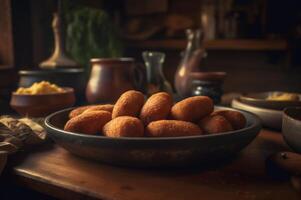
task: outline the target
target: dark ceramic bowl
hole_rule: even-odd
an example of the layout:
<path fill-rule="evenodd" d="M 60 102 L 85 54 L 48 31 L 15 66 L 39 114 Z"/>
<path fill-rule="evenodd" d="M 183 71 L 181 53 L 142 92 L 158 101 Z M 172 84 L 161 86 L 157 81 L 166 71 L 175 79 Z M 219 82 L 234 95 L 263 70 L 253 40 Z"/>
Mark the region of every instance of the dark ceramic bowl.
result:
<path fill-rule="evenodd" d="M 72 88 L 64 88 L 66 91 L 62 93 L 44 94 L 31 95 L 29 94 L 20 94 L 12 93 L 12 95 L 10 103 L 11 107 L 21 115 L 23 116 L 36 117 L 44 117 L 56 111 L 73 106 L 75 102 L 75 98 L 74 91 Z"/>
<path fill-rule="evenodd" d="M 290 108 L 286 108 L 283 113 L 282 130 L 283 136 L 288 145 L 294 150 L 299 153 L 301 153 L 301 107 L 288 107 Z"/>
<path fill-rule="evenodd" d="M 163 137 L 159 138 L 137 137 L 132 137 L 112 138 L 99 135 L 95 136 L 69 132 L 63 130 L 64 125 L 68 119 L 68 114 L 73 109 L 66 109 L 49 115 L 45 120 L 45 126 L 49 136 L 58 144 L 75 155 L 116 165 L 136 167 L 181 167 L 199 164 L 215 163 L 216 162 L 232 156 L 248 145 L 257 135 L 261 127 L 259 119 L 254 115 L 250 113 L 242 111 L 247 120 L 247 126 L 240 130 L 210 135 L 179 137 Z M 229 109 L 220 107 L 223 109 Z"/>
<path fill-rule="evenodd" d="M 270 91 L 272 92 L 251 93 L 240 97 L 241 102 L 242 102 L 249 105 L 257 107 L 271 109 L 278 110 L 282 110 L 287 107 L 296 106 L 301 106 L 301 94 L 299 94 L 299 101 L 294 101 L 288 100 L 284 101 L 274 100 L 267 100 L 266 98 L 272 94 L 280 94 L 285 92 L 274 91 Z"/>

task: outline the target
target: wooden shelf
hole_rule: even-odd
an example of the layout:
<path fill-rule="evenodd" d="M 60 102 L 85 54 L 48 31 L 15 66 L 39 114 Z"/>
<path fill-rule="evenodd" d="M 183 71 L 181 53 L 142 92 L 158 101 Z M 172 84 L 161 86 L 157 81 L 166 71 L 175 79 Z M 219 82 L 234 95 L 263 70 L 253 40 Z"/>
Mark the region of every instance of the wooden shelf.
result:
<path fill-rule="evenodd" d="M 275 40 L 253 39 L 220 39 L 218 40 L 213 40 L 205 42 L 205 47 L 210 50 L 210 49 L 215 50 L 240 50 L 273 51 L 286 50 L 288 49 L 288 45 L 286 40 Z M 158 40 L 132 41 L 128 41 L 127 46 L 131 48 L 148 49 L 172 49 L 176 50 L 185 48 L 187 42 L 186 40 L 172 39 L 166 40 Z"/>

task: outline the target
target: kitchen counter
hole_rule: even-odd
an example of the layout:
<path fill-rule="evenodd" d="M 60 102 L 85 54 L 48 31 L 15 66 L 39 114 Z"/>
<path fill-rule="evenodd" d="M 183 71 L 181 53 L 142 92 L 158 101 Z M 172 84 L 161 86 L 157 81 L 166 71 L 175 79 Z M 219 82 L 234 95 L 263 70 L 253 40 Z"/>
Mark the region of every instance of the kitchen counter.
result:
<path fill-rule="evenodd" d="M 221 163 L 216 163 L 214 167 L 196 167 L 188 169 L 163 169 L 159 170 L 151 169 L 138 169 L 113 166 L 92 161 L 80 158 L 71 154 L 62 148 L 54 144 L 48 144 L 36 148 L 35 151 L 19 153 L 10 160 L 9 164 L 8 175 L 11 180 L 17 184 L 57 198 L 70 199 L 83 199 L 83 198 L 115 200 L 115 199 L 126 200 L 144 200 L 171 199 L 175 200 L 180 199 L 218 199 L 229 200 L 238 199 L 242 200 L 257 199 L 288 199 L 292 200 L 296 199 L 300 199 L 299 193 L 293 189 L 289 181 L 277 181 L 268 176 L 265 169 L 265 158 L 272 153 L 279 151 L 285 151 L 289 149 L 284 142 L 282 138 L 281 133 L 263 129 L 254 141 L 235 157 L 229 161 Z"/>

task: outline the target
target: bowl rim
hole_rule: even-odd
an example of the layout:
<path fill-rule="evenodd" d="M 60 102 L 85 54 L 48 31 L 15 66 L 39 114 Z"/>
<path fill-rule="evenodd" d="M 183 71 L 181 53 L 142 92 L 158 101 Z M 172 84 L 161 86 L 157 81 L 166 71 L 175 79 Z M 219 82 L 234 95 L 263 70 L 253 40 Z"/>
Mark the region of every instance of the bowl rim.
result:
<path fill-rule="evenodd" d="M 113 62 L 133 62 L 136 60 L 132 57 L 117 57 L 115 58 L 92 58 L 90 59 L 90 63 L 98 63 L 102 62 L 100 63 L 106 62 L 104 63 Z"/>
<path fill-rule="evenodd" d="M 278 110 L 266 108 L 259 107 L 252 105 L 247 104 L 242 102 L 240 99 L 241 98 L 234 98 L 231 103 L 233 106 L 233 102 L 234 104 L 238 104 L 246 108 L 252 109 L 256 111 L 261 112 L 277 114 L 281 114 L 283 112 L 282 110 Z M 245 111 L 247 112 L 248 112 L 250 111 Z M 238 108 L 233 108 L 236 109 Z M 244 111 L 246 110 L 242 110 Z"/>
<path fill-rule="evenodd" d="M 215 108 L 219 108 L 223 109 L 228 110 L 238 111 L 248 115 L 252 118 L 254 122 L 250 125 L 238 130 L 231 131 L 215 134 L 200 135 L 192 136 L 188 136 L 166 137 L 120 137 L 116 138 L 99 135 L 90 135 L 73 132 L 63 130 L 58 128 L 54 126 L 50 123 L 50 119 L 54 116 L 63 112 L 74 109 L 74 107 L 61 110 L 53 113 L 49 115 L 45 118 L 44 123 L 46 127 L 46 129 L 51 129 L 61 134 L 66 134 L 70 136 L 77 136 L 92 139 L 103 139 L 107 140 L 124 141 L 158 141 L 163 140 L 161 141 L 171 140 L 173 141 L 178 140 L 193 139 L 208 138 L 231 135 L 245 132 L 249 130 L 257 129 L 260 130 L 261 128 L 261 122 L 258 116 L 254 115 L 254 114 L 247 111 L 231 108 L 219 106 L 215 106 Z"/>
<path fill-rule="evenodd" d="M 70 87 L 60 87 L 62 88 L 66 91 L 54 93 L 40 94 L 17 94 L 16 91 L 14 91 L 12 92 L 12 96 L 27 96 L 34 97 L 49 96 L 54 96 L 67 94 L 74 93 L 74 89 Z"/>
<path fill-rule="evenodd" d="M 49 69 L 27 70 L 22 70 L 18 71 L 18 74 L 24 76 L 30 75 L 28 76 L 35 75 L 44 75 L 46 76 L 51 75 L 55 75 L 57 73 L 66 73 L 70 74 L 81 73 L 85 72 L 85 69 L 83 68 L 61 68 L 57 69 Z"/>
<path fill-rule="evenodd" d="M 296 103 L 300 102 L 301 104 L 301 100 L 295 101 L 297 100 L 280 100 L 282 101 L 276 100 L 270 100 L 258 98 L 248 96 L 248 95 L 252 95 L 257 94 L 255 95 L 270 93 L 294 93 L 298 95 L 300 99 L 301 94 L 296 92 L 292 92 L 278 91 L 266 91 L 264 92 L 253 92 L 246 94 L 241 95 L 239 98 L 240 99 L 241 99 L 245 100 L 259 103 L 260 102 L 266 102 L 283 104 L 288 103 Z"/>
<path fill-rule="evenodd" d="M 289 106 L 291 107 L 286 107 L 283 111 L 283 115 L 289 119 L 295 121 L 293 122 L 297 122 L 301 124 L 301 120 L 299 120 L 293 117 L 287 113 L 289 110 L 298 109 L 301 111 L 301 106 Z"/>
<path fill-rule="evenodd" d="M 194 80 L 192 81 L 196 81 L 213 82 L 223 82 L 226 77 L 227 77 L 227 73 L 223 71 L 209 71 L 205 72 L 191 72 L 190 75 Z"/>

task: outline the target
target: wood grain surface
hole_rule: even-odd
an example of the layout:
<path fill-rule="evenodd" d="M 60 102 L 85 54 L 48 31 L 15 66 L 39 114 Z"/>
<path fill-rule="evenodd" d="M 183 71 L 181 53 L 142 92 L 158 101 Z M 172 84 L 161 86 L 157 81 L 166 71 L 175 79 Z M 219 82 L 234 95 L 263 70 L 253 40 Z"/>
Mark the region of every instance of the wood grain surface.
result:
<path fill-rule="evenodd" d="M 108 165 L 87 160 L 77 157 L 69 153 L 57 145 L 49 145 L 38 148 L 33 152 L 29 153 L 23 153 L 16 156 L 10 161 L 11 170 L 9 170 L 13 181 L 24 186 L 55 197 L 66 199 L 74 199 L 93 198 L 113 200 L 117 199 L 128 200 L 182 199 L 241 199 L 271 199 L 275 200 L 280 199 L 288 199 L 292 200 L 301 198 L 300 194 L 292 188 L 289 181 L 277 181 L 268 176 L 265 169 L 265 161 L 266 157 L 275 152 L 289 150 L 285 144 L 280 133 L 266 130 L 263 130 L 255 140 L 245 149 L 230 161 L 215 164 L 215 166 L 207 167 L 197 167 L 189 169 L 170 169 L 164 170 L 124 168 Z"/>

